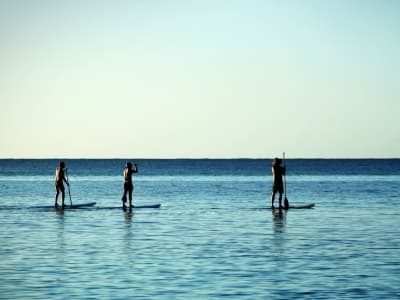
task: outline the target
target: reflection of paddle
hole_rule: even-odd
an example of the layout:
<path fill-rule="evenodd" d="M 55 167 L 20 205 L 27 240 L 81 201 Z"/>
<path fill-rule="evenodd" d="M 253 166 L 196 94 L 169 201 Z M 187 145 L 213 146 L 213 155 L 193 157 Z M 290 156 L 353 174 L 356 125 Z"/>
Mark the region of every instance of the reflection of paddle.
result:
<path fill-rule="evenodd" d="M 285 172 L 284 173 L 284 196 L 285 194 L 284 199 L 284 208 L 287 209 L 289 208 L 289 202 L 286 196 L 286 165 L 285 156 L 285 152 L 283 152 L 283 159 Z"/>
<path fill-rule="evenodd" d="M 67 169 L 66 167 L 65 172 L 67 181 L 68 191 L 70 200 L 70 204 L 72 208 L 72 202 L 70 190 L 69 180 L 68 177 Z"/>

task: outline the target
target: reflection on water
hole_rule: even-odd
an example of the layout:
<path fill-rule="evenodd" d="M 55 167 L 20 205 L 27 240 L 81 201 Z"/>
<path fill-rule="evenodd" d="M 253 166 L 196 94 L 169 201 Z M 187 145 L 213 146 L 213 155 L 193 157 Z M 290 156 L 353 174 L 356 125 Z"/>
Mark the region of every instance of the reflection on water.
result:
<path fill-rule="evenodd" d="M 59 207 L 55 208 L 55 211 L 56 215 L 60 216 L 60 219 L 63 219 L 64 213 L 64 209 L 58 208 Z"/>
<path fill-rule="evenodd" d="M 272 209 L 272 210 L 273 230 L 274 234 L 278 234 L 283 233 L 285 232 L 286 218 L 286 211 L 282 209 Z"/>
<path fill-rule="evenodd" d="M 131 224 L 132 219 L 133 215 L 134 215 L 133 210 L 132 208 L 124 208 L 123 211 L 124 211 L 125 223 L 127 224 Z"/>
<path fill-rule="evenodd" d="M 126 233 L 125 236 L 126 237 L 121 240 L 121 248 L 123 249 L 127 249 L 129 253 L 132 248 L 132 243 L 131 243 L 134 237 L 133 233 L 134 229 L 132 228 L 133 220 L 134 213 L 132 208 L 126 208 L 124 209 L 123 210 Z M 128 257 L 128 264 L 131 265 L 131 262 Z"/>

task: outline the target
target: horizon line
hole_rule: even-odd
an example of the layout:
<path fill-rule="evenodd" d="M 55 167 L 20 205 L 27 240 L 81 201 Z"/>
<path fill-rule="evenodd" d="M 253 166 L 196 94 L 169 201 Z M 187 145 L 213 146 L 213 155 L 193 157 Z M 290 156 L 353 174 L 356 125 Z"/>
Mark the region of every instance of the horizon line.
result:
<path fill-rule="evenodd" d="M 280 156 L 273 156 L 269 157 L 174 157 L 136 157 L 75 157 L 0 157 L 0 160 L 56 160 L 61 160 L 59 159 L 68 160 L 124 160 L 128 159 L 143 160 L 253 160 L 272 159 Z M 336 159 L 400 159 L 400 157 L 386 157 L 381 157 L 296 157 L 284 158 L 287 159 Z"/>

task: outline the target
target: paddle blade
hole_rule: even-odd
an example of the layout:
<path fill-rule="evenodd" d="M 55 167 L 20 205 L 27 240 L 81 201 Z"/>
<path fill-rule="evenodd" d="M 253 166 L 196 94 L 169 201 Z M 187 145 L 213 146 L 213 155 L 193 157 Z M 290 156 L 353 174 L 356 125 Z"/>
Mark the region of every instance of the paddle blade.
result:
<path fill-rule="evenodd" d="M 284 208 L 287 209 L 289 208 L 289 202 L 287 198 L 285 196 L 284 203 Z"/>

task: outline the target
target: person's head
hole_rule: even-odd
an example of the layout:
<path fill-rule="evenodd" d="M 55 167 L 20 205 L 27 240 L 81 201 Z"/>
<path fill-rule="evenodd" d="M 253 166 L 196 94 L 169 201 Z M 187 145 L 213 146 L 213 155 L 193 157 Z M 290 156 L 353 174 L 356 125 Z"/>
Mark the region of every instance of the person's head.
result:
<path fill-rule="evenodd" d="M 62 161 L 60 161 L 59 165 L 62 169 L 63 168 L 65 167 L 65 163 Z"/>
<path fill-rule="evenodd" d="M 274 166 L 279 166 L 281 163 L 281 159 L 276 157 L 276 158 L 273 159 L 272 164 Z"/>
<path fill-rule="evenodd" d="M 131 162 L 127 162 L 126 164 L 126 168 L 127 168 L 131 169 L 132 167 L 132 163 Z"/>

